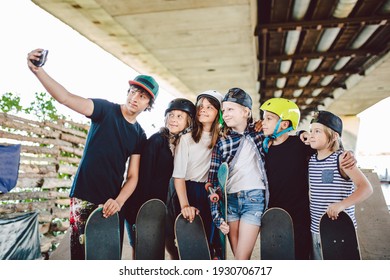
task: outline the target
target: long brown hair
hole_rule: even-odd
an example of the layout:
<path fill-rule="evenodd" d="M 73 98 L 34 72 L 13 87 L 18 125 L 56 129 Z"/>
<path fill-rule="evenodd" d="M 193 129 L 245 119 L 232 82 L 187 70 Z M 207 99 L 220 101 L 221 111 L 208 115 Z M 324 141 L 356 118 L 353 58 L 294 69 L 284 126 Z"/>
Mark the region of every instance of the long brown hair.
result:
<path fill-rule="evenodd" d="M 192 132 L 192 136 L 193 140 L 198 144 L 200 140 L 203 132 L 203 124 L 199 122 L 198 117 L 197 117 L 200 109 L 200 105 L 202 104 L 204 99 L 206 98 L 214 108 L 216 108 L 218 112 L 212 124 L 211 129 L 211 142 L 208 148 L 211 149 L 214 147 L 218 139 L 220 132 L 221 127 L 220 126 L 219 122 L 220 106 L 219 102 L 212 98 L 205 96 L 200 99 L 197 103 L 196 110 L 196 115 L 194 124 L 195 124 L 193 129 Z"/>

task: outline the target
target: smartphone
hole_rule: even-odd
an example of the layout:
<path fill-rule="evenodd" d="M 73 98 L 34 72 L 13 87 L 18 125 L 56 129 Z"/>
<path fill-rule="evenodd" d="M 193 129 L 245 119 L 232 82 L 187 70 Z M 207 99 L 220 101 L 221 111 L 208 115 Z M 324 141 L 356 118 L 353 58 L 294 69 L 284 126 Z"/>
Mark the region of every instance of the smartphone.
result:
<path fill-rule="evenodd" d="M 34 65 L 38 67 L 42 67 L 45 63 L 47 58 L 48 52 L 48 50 L 43 50 L 41 53 L 41 55 L 38 61 L 36 60 L 31 60 L 31 61 Z"/>

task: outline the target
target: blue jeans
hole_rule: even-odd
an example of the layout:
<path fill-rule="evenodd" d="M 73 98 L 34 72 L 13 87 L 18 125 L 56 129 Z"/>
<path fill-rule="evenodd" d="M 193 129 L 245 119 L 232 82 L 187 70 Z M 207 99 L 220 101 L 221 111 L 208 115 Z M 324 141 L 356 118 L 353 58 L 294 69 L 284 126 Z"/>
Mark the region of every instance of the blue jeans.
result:
<path fill-rule="evenodd" d="M 240 191 L 236 193 L 232 193 L 227 195 L 228 210 L 227 219 L 228 222 L 239 221 L 237 220 L 243 221 L 248 224 L 256 225 L 257 226 L 261 226 L 261 218 L 264 211 L 265 205 L 265 190 L 257 189 L 252 190 Z"/>

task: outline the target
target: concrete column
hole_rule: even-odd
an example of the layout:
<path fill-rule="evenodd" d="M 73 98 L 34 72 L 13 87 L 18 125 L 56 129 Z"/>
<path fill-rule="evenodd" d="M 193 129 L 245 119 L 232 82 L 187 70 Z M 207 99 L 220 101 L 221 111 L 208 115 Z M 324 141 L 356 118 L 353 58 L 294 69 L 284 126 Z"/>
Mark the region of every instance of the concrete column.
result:
<path fill-rule="evenodd" d="M 355 152 L 356 150 L 357 137 L 358 137 L 360 123 L 360 119 L 355 115 L 356 116 L 340 116 L 342 115 L 338 116 L 342 119 L 343 123 L 343 131 L 342 140 L 344 147 L 345 150 L 351 150 Z"/>

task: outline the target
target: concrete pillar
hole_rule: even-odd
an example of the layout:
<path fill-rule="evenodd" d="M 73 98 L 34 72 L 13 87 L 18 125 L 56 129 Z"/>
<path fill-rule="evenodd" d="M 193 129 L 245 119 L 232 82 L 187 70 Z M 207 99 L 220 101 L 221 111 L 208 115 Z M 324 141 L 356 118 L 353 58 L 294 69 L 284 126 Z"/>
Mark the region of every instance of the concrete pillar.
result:
<path fill-rule="evenodd" d="M 345 150 L 351 150 L 355 152 L 356 151 L 356 147 L 357 139 L 359 131 L 360 121 L 359 117 L 355 116 L 341 116 L 343 115 L 339 116 L 342 120 L 343 122 L 343 131 L 342 140 L 344 147 Z"/>
<path fill-rule="evenodd" d="M 377 174 L 369 170 L 362 170 L 370 182 L 373 188 L 373 194 L 366 200 L 360 203 L 355 206 L 355 214 L 357 222 L 357 229 L 358 237 L 362 259 L 367 260 L 390 260 L 390 216 L 388 207 L 382 191 L 380 182 Z"/>

